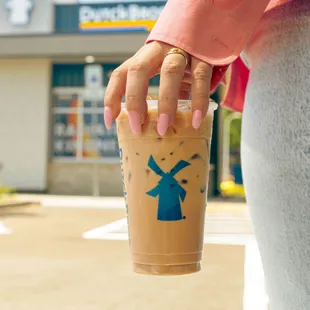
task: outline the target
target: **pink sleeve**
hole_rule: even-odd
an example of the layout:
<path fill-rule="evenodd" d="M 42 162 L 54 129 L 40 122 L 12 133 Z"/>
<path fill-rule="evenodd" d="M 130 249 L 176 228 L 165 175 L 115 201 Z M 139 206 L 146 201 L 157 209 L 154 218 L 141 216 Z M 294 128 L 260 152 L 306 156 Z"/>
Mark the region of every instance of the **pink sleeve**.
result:
<path fill-rule="evenodd" d="M 228 90 L 224 99 L 221 105 L 226 108 L 230 110 L 235 111 L 242 113 L 243 112 L 245 97 L 246 90 L 249 78 L 249 70 L 243 62 L 241 58 L 239 57 L 232 63 L 231 68 L 231 75 Z"/>
<path fill-rule="evenodd" d="M 222 66 L 232 63 L 239 55 L 250 37 L 253 30 L 266 8 L 270 0 L 168 0 L 166 5 L 147 41 L 161 41 L 183 49 L 190 54 L 212 65 Z"/>

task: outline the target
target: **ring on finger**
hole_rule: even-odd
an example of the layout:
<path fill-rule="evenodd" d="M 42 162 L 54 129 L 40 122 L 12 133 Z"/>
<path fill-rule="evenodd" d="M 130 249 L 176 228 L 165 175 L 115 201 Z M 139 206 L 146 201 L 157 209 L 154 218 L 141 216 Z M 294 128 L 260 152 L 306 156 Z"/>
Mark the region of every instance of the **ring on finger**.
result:
<path fill-rule="evenodd" d="M 166 56 L 176 54 L 182 55 L 184 58 L 186 63 L 186 67 L 188 64 L 190 59 L 189 56 L 186 52 L 179 48 L 171 48 L 167 54 L 166 55 Z"/>

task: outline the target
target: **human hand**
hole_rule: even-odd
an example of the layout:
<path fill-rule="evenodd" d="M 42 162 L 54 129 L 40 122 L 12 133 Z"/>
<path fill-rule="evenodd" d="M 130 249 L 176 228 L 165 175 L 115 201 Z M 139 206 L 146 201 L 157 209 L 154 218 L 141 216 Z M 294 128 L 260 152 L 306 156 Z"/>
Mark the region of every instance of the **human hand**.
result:
<path fill-rule="evenodd" d="M 194 128 L 199 128 L 203 118 L 207 113 L 209 102 L 210 86 L 212 74 L 212 66 L 194 57 L 191 57 L 184 52 L 184 54 L 175 53 L 167 55 L 174 46 L 155 41 L 143 46 L 132 58 L 126 61 L 112 73 L 105 95 L 104 101 L 105 103 L 104 116 L 106 127 L 111 128 L 113 120 L 117 118 L 121 110 L 121 101 L 124 94 L 126 98 L 126 107 L 128 111 L 130 125 L 133 133 L 138 134 L 141 130 L 141 126 L 146 118 L 147 114 L 147 106 L 146 99 L 148 91 L 148 82 L 150 78 L 159 73 L 160 73 L 160 79 L 158 111 L 158 120 L 157 129 L 159 134 L 164 136 L 169 126 L 173 124 L 176 114 L 178 99 L 189 99 L 191 95 L 193 117 L 192 118 L 192 124 Z"/>

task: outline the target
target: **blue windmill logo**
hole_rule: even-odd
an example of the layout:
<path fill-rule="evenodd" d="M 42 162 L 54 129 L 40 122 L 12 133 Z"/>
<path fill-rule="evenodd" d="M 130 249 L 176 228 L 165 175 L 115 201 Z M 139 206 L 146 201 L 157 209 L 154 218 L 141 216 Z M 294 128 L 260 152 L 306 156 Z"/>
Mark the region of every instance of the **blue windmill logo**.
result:
<path fill-rule="evenodd" d="M 186 218 L 182 215 L 181 201 L 184 202 L 186 195 L 186 191 L 179 183 L 174 177 L 178 173 L 185 168 L 191 164 L 181 159 L 169 172 L 164 172 L 158 165 L 152 156 L 149 157 L 148 167 L 161 177 L 161 178 L 156 187 L 146 193 L 148 195 L 155 198 L 158 196 L 158 210 L 157 219 L 161 221 L 176 221 L 181 220 Z"/>

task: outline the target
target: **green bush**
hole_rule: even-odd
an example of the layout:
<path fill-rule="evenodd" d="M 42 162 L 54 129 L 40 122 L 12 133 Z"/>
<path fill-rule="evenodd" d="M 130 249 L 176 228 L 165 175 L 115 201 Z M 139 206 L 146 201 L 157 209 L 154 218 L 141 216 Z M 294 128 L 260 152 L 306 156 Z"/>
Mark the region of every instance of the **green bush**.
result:
<path fill-rule="evenodd" d="M 3 195 L 10 195 L 15 193 L 15 189 L 9 187 L 1 186 L 0 187 L 0 199 L 1 199 Z"/>

